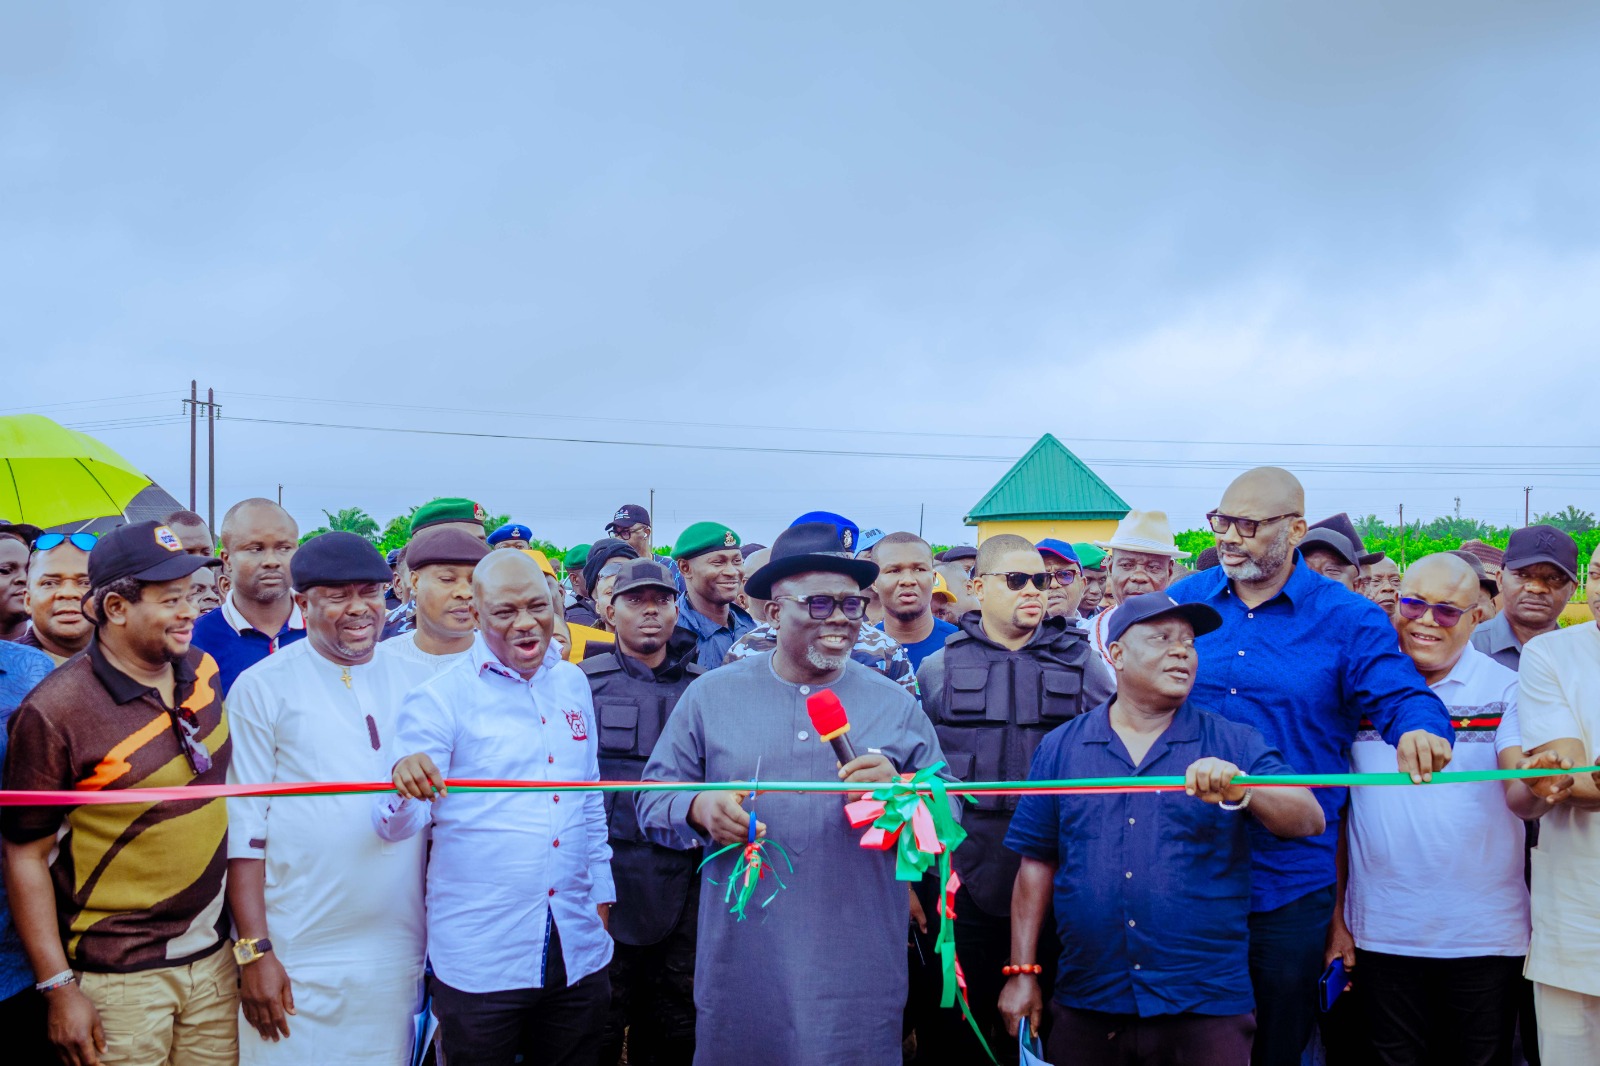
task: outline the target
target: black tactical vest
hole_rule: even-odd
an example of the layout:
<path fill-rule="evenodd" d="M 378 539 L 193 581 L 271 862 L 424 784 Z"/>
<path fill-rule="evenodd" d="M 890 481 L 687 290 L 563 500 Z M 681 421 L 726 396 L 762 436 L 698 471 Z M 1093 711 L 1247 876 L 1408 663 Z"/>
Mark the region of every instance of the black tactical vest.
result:
<path fill-rule="evenodd" d="M 660 942 L 685 915 L 685 905 L 697 876 L 700 849 L 683 851 L 652 844 L 639 827 L 634 793 L 604 793 L 613 856 L 612 869 L 618 897 L 611 921 L 611 934 L 620 943 L 641 946 Z M 589 680 L 599 734 L 599 767 L 601 779 L 638 781 L 668 718 L 685 689 L 703 670 L 689 660 L 660 680 L 635 659 L 624 666 L 617 650 L 585 659 L 579 666 Z M 693 659 L 692 644 L 685 659 Z"/>
<path fill-rule="evenodd" d="M 944 687 L 934 722 L 941 746 L 954 775 L 968 781 L 1019 781 L 1027 779 L 1034 753 L 1048 732 L 1086 711 L 1104 695 L 1084 690 L 1103 688 L 1088 636 L 1059 619 L 1046 619 L 1033 642 L 1015 651 L 996 645 L 985 636 L 975 614 L 962 621 L 962 632 L 949 638 L 944 649 Z M 954 855 L 955 866 L 970 894 L 987 913 L 1006 915 L 1020 858 L 1002 845 L 1018 796 L 979 795 L 975 805 L 966 803 L 963 824 L 970 836 Z"/>

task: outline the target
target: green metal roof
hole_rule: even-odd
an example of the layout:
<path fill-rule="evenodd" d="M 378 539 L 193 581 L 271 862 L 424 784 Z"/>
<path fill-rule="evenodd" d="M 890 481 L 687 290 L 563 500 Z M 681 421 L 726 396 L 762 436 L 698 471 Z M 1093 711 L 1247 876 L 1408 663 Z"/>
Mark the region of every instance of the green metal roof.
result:
<path fill-rule="evenodd" d="M 965 519 L 966 524 L 1007 519 L 1120 520 L 1129 512 L 1129 505 L 1054 436 L 1046 433 L 1029 449 L 972 509 Z"/>

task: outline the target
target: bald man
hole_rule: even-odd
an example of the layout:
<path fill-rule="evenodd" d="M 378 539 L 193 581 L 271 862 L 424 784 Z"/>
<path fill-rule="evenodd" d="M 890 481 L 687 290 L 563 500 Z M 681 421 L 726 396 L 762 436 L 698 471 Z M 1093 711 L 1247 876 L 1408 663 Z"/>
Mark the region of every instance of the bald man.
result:
<path fill-rule="evenodd" d="M 276 650 L 305 637 L 305 622 L 291 595 L 289 564 L 298 546 L 298 528 L 292 517 L 277 503 L 260 497 L 238 502 L 227 511 L 222 524 L 220 556 L 230 580 L 229 591 L 220 608 L 202 615 L 194 624 L 193 643 L 218 661 L 220 690 L 224 698 L 241 673 Z"/>
<path fill-rule="evenodd" d="M 1533 818 L 1549 808 L 1543 797 L 1572 782 L 1555 780 L 1459 783 L 1449 790 L 1354 789 L 1350 796 L 1348 882 L 1343 909 L 1334 918 L 1334 938 L 1360 975 L 1361 994 L 1375 1051 L 1384 1063 L 1444 1062 L 1472 1066 L 1508 1063 L 1530 929 L 1529 893 L 1524 878 L 1524 830 L 1520 818 Z M 1420 559 L 1405 573 L 1393 622 L 1401 649 L 1448 708 L 1456 731 L 1455 757 L 1441 782 L 1458 772 L 1514 768 L 1523 756 L 1517 721 L 1517 674 L 1470 645 L 1482 609 L 1478 578 L 1468 563 L 1448 553 Z M 1353 772 L 1390 774 L 1398 768 L 1397 750 L 1369 726 L 1358 733 L 1350 755 Z M 1541 765 L 1556 765 L 1553 753 Z"/>
<path fill-rule="evenodd" d="M 392 768 L 398 794 L 374 802 L 374 825 L 385 840 L 404 840 L 432 825 L 432 856 L 427 875 L 427 942 L 433 973 L 429 982 L 445 1055 L 454 1066 L 509 1066 L 521 1051 L 540 1063 L 595 1064 L 611 991 L 606 971 L 613 951 L 606 924 L 615 897 L 604 802 L 600 792 L 530 794 L 447 792 L 446 778 L 569 782 L 599 780 L 597 729 L 588 680 L 551 642 L 554 611 L 550 587 L 536 561 L 521 551 L 491 552 L 473 570 L 473 610 L 479 631 L 467 656 L 410 693 L 401 705 L 395 750 L 411 753 Z"/>
<path fill-rule="evenodd" d="M 1396 765 L 1420 783 L 1450 762 L 1452 731 L 1446 709 L 1399 648 L 1386 615 L 1366 599 L 1312 572 L 1296 550 L 1306 533 L 1304 492 L 1297 478 L 1281 468 L 1263 467 L 1246 472 L 1230 484 L 1210 519 L 1221 565 L 1174 584 L 1167 592 L 1179 602 L 1206 602 L 1222 615 L 1223 627 L 1198 639 L 1199 671 L 1191 698 L 1227 718 L 1256 727 L 1300 773 L 1347 772 L 1349 749 L 1364 721 L 1396 750 Z M 1252 1060 L 1258 1066 L 1296 1066 L 1315 1023 L 1317 989 L 1336 901 L 1336 849 L 1346 790 L 1319 789 L 1328 828 L 1318 836 L 1290 841 L 1255 832 L 1250 957 L 1258 1026 Z"/>

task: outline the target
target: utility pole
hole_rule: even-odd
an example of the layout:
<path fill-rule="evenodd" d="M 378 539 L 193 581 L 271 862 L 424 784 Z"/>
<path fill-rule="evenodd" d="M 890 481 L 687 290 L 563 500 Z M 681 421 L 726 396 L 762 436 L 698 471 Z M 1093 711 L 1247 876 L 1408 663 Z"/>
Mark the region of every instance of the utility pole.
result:
<path fill-rule="evenodd" d="M 190 418 L 190 444 L 189 511 L 195 511 L 197 503 L 197 431 L 198 409 L 197 381 L 192 379 L 190 396 L 187 405 Z"/>
<path fill-rule="evenodd" d="M 282 506 L 283 490 L 282 482 L 277 485 L 277 502 L 280 507 Z"/>
<path fill-rule="evenodd" d="M 1454 499 L 1454 516 L 1459 522 L 1461 515 L 1461 498 L 1457 495 Z"/>
<path fill-rule="evenodd" d="M 1530 510 L 1531 486 L 1524 486 L 1525 500 L 1524 528 L 1530 524 Z"/>
<path fill-rule="evenodd" d="M 923 532 L 925 513 L 925 503 L 919 504 L 919 511 L 918 536 L 923 537 Z"/>
<path fill-rule="evenodd" d="M 213 390 L 208 388 L 207 402 L 208 472 L 208 494 L 207 527 L 215 530 L 214 512 L 215 498 L 215 429 L 216 407 Z"/>
<path fill-rule="evenodd" d="M 1398 508 L 1400 532 L 1400 566 L 1403 571 L 1405 565 L 1405 540 L 1406 530 L 1404 516 L 1404 506 L 1402 502 Z"/>
<path fill-rule="evenodd" d="M 650 554 L 653 554 L 653 525 L 655 517 L 654 490 L 653 487 L 648 490 L 649 500 L 649 510 L 651 521 L 651 534 L 649 546 L 651 550 Z"/>

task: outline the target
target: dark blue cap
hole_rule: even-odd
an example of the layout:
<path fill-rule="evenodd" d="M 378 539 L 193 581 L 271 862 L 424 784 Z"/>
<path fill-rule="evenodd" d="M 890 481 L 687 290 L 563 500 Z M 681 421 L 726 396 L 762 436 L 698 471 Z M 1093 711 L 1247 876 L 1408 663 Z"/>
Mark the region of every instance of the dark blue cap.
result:
<path fill-rule="evenodd" d="M 1070 543 L 1055 538 L 1046 538 L 1035 545 L 1042 555 L 1046 553 L 1055 555 L 1064 560 L 1076 563 L 1080 562 L 1076 551 Z"/>
<path fill-rule="evenodd" d="M 1216 610 L 1201 602 L 1179 603 L 1164 592 L 1152 592 L 1129 598 L 1116 606 L 1111 614 L 1107 637 L 1108 644 L 1117 642 L 1129 628 L 1138 624 L 1169 616 L 1183 617 L 1189 621 L 1197 637 L 1219 629 L 1223 620 Z"/>
<path fill-rule="evenodd" d="M 877 577 L 880 568 L 869 560 L 851 558 L 845 537 L 847 533 L 830 521 L 799 523 L 780 533 L 770 550 L 769 561 L 746 579 L 747 594 L 758 599 L 772 599 L 772 586 L 787 577 L 802 573 L 823 572 L 844 574 L 856 581 L 858 587 L 864 589 Z"/>
<path fill-rule="evenodd" d="M 860 531 L 858 525 L 840 514 L 824 511 L 813 511 L 800 516 L 791 523 L 790 528 L 805 524 L 824 523 L 834 526 L 838 532 L 842 550 L 852 552 L 859 550 Z"/>
<path fill-rule="evenodd" d="M 487 536 L 487 542 L 491 547 L 508 540 L 518 539 L 530 543 L 534 540 L 530 528 L 518 523 L 508 523 L 498 528 Z"/>

